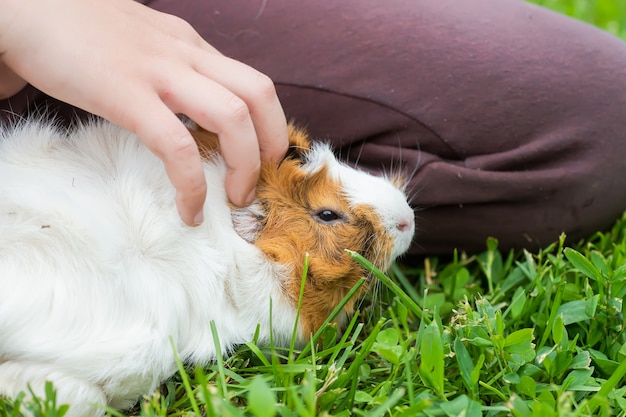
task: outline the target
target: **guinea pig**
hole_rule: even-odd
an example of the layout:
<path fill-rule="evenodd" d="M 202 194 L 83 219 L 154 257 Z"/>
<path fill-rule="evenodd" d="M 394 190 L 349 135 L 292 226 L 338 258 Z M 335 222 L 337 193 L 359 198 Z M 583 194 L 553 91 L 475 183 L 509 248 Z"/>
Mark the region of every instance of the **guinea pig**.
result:
<path fill-rule="evenodd" d="M 61 130 L 48 123 L 28 120 L 0 133 L 0 395 L 12 397 L 31 386 L 35 393 L 42 394 L 46 380 L 54 383 L 59 403 L 70 403 L 69 416 L 102 415 L 102 405 L 125 410 L 176 372 L 175 348 L 184 364 L 205 364 L 217 358 L 210 323 L 214 321 L 222 352 L 232 352 L 237 345 L 251 341 L 259 328 L 258 343 L 269 343 L 271 320 L 275 344 L 288 344 L 294 329 L 306 253 L 310 259 L 297 330 L 300 343 L 318 328 L 355 283 L 367 273 L 345 253 L 347 248 L 360 253 L 383 270 L 408 249 L 414 234 L 414 215 L 399 182 L 360 171 L 339 162 L 327 144 L 310 141 L 306 132 L 290 127 L 290 150 L 282 162 L 263 164 L 255 203 L 243 209 L 230 205 L 224 187 L 226 168 L 215 136 L 199 129 L 192 130 L 201 151 L 208 188 L 204 211 L 205 221 L 198 227 L 186 227 L 177 214 L 174 191 L 159 159 L 146 148 L 135 135 L 105 121 L 91 121 L 71 130 Z M 351 314 L 354 305 L 348 302 L 344 314 Z"/>

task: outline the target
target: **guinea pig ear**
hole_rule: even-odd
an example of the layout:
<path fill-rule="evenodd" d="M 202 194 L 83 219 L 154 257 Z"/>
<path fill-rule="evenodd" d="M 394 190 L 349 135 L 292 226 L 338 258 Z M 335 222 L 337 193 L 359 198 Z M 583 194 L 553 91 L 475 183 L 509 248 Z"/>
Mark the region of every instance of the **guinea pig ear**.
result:
<path fill-rule="evenodd" d="M 305 130 L 297 127 L 292 123 L 288 124 L 289 147 L 284 160 L 297 160 L 303 164 L 306 162 L 306 155 L 311 149 L 311 142 L 308 135 Z"/>
<path fill-rule="evenodd" d="M 234 228 L 238 235 L 249 243 L 253 244 L 256 242 L 258 235 L 262 228 L 266 215 L 261 203 L 258 200 L 249 206 L 235 208 L 231 210 L 231 216 Z"/>

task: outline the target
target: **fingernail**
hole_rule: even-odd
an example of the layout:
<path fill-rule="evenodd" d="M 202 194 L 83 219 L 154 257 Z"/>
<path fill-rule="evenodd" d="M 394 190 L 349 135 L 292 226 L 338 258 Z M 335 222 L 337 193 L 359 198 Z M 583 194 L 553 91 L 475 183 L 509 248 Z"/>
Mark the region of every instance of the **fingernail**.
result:
<path fill-rule="evenodd" d="M 204 220 L 204 215 L 202 211 L 200 211 L 194 218 L 194 222 L 193 227 L 198 226 L 202 224 Z"/>

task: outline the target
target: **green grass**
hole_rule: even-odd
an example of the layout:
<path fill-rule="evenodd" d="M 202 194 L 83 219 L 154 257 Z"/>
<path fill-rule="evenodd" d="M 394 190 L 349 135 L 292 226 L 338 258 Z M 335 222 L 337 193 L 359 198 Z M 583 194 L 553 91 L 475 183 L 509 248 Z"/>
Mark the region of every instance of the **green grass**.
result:
<path fill-rule="evenodd" d="M 626 2 L 619 0 L 530 0 L 530 2 L 538 4 L 556 11 L 589 23 L 599 27 L 626 40 Z"/>
<path fill-rule="evenodd" d="M 626 216 L 609 232 L 599 233 L 567 249 L 559 241 L 537 253 L 500 253 L 494 240 L 487 241 L 485 253 L 470 257 L 458 253 L 446 262 L 436 258 L 426 258 L 422 267 L 410 268 L 395 265 L 388 277 L 375 271 L 382 284 L 361 304 L 362 310 L 354 316 L 343 333 L 328 324 L 302 349 L 257 346 L 253 341 L 241 347 L 237 353 L 204 369 L 184 369 L 152 396 L 128 414 L 146 416 L 340 416 L 512 416 L 516 417 L 585 416 L 626 416 L 626 387 L 622 386 L 626 372 L 626 336 L 624 330 L 623 300 L 626 293 Z M 545 1 L 538 3 L 592 23 L 626 38 L 626 3 L 618 0 Z M 36 416 L 61 416 L 65 408 L 55 403 L 53 388 L 49 386 L 46 398 L 33 401 L 0 399 L 0 417 L 17 415 L 20 406 Z"/>

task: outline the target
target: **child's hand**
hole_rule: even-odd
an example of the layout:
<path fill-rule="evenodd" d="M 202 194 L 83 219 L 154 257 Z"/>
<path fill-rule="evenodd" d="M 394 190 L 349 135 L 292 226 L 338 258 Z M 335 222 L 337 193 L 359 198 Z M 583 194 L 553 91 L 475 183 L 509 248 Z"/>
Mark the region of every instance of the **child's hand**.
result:
<path fill-rule="evenodd" d="M 131 0 L 0 0 L 0 58 L 8 70 L 3 72 L 0 64 L 0 82 L 5 73 L 6 88 L 0 88 L 0 94 L 9 95 L 24 85 L 22 78 L 49 95 L 107 119 L 135 133 L 163 161 L 171 181 L 177 190 L 176 202 L 181 217 L 189 226 L 202 222 L 202 208 L 206 193 L 206 185 L 198 151 L 193 138 L 175 114 L 184 114 L 206 129 L 218 134 L 228 169 L 226 187 L 229 198 L 237 206 L 252 202 L 261 159 L 279 160 L 288 147 L 285 116 L 270 79 L 252 68 L 222 55 L 199 36 L 192 27 L 179 18 L 158 12 Z"/>

